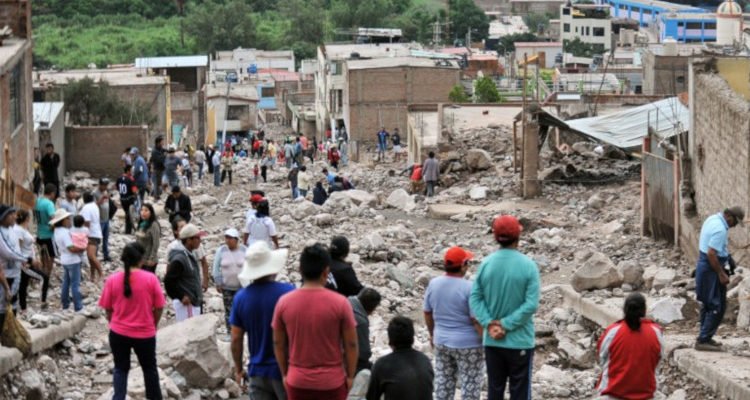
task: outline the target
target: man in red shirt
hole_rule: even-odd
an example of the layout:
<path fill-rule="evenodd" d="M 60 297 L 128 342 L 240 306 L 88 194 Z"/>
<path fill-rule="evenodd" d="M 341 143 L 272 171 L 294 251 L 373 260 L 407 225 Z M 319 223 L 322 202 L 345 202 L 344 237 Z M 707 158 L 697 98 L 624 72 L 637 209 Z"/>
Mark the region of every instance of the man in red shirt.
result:
<path fill-rule="evenodd" d="M 273 332 L 274 352 L 281 371 L 289 400 L 345 400 L 356 372 L 358 353 L 358 340 L 356 330 L 356 324 L 351 306 L 346 297 L 325 288 L 331 264 L 331 257 L 323 245 L 315 244 L 304 249 L 300 259 L 300 271 L 304 281 L 301 288 L 282 296 L 276 306 L 272 323 Z"/>
<path fill-rule="evenodd" d="M 656 390 L 656 368 L 663 357 L 664 347 L 662 330 L 659 325 L 645 318 L 646 312 L 646 301 L 642 294 L 635 292 L 626 298 L 624 307 L 625 319 L 616 322 L 608 327 L 600 338 L 597 346 L 599 358 L 602 368 L 602 374 L 597 385 L 597 392 L 599 396 L 615 399 L 630 400 L 652 399 Z"/>

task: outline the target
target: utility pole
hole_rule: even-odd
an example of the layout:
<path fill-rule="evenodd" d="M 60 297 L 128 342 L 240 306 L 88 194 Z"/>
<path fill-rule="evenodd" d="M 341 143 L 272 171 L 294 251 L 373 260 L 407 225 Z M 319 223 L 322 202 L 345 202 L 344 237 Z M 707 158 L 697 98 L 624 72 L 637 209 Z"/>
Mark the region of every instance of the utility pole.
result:
<path fill-rule="evenodd" d="M 466 46 L 469 50 L 471 47 L 471 27 L 468 27 L 467 30 L 466 42 Z"/>

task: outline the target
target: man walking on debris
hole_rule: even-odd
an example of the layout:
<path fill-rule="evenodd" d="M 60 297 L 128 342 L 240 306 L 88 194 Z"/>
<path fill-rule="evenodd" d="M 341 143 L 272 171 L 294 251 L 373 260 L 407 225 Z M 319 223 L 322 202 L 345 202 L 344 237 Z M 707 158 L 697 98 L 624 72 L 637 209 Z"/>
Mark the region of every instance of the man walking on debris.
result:
<path fill-rule="evenodd" d="M 200 267 L 194 253 L 200 246 L 202 237 L 207 233 L 200 231 L 194 224 L 186 224 L 179 232 L 180 243 L 170 250 L 168 254 L 168 265 L 164 281 L 164 285 L 167 293 L 172 300 L 176 318 L 178 322 L 201 314 L 202 294 L 202 289 Z"/>
<path fill-rule="evenodd" d="M 434 196 L 435 187 L 439 178 L 439 163 L 435 157 L 435 153 L 431 151 L 428 155 L 428 159 L 424 161 L 422 168 L 422 176 L 424 181 L 426 185 L 426 196 L 430 197 Z"/>
<path fill-rule="evenodd" d="M 473 285 L 470 300 L 471 309 L 484 330 L 485 357 L 488 379 L 488 400 L 502 400 L 508 379 L 510 388 L 510 400 L 531 399 L 531 379 L 535 342 L 534 321 L 533 317 L 538 307 L 540 294 L 540 282 L 539 273 L 536 263 L 518 250 L 519 240 L 522 228 L 517 219 L 509 214 L 495 218 L 492 227 L 495 239 L 502 248 L 484 259 L 480 266 Z"/>
<path fill-rule="evenodd" d="M 130 214 L 130 206 L 134 204 L 137 193 L 137 188 L 134 180 L 131 174 L 132 167 L 128 165 L 123 168 L 123 175 L 116 181 L 116 187 L 119 194 L 121 206 L 125 214 L 125 234 L 130 234 L 134 231 L 133 220 Z M 134 210 L 137 212 L 140 210 Z"/>
<path fill-rule="evenodd" d="M 162 177 L 164 173 L 166 156 L 163 146 L 163 137 L 161 135 L 155 139 L 155 146 L 152 150 L 150 159 L 151 169 L 153 176 L 153 191 L 152 195 L 155 200 L 158 200 L 161 194 Z M 136 168 L 135 175 L 137 180 L 139 171 Z"/>
<path fill-rule="evenodd" d="M 728 229 L 743 223 L 745 215 L 744 210 L 739 207 L 732 207 L 706 218 L 701 230 L 699 244 L 699 256 L 696 268 L 696 296 L 701 305 L 700 318 L 700 332 L 694 347 L 701 351 L 721 351 L 723 346 L 712 338 L 722 321 L 726 308 L 727 285 L 731 282 L 729 276 L 734 274 L 734 262 L 728 251 Z"/>
<path fill-rule="evenodd" d="M 138 195 L 141 202 L 143 202 L 145 194 L 148 189 L 149 176 L 149 172 L 148 167 L 143 157 L 139 153 L 138 148 L 134 147 L 131 150 L 131 154 L 134 158 L 133 169 L 133 176 L 135 180 L 138 191 Z"/>
<path fill-rule="evenodd" d="M 369 317 L 375 310 L 381 302 L 381 296 L 374 288 L 363 288 L 357 295 L 348 297 L 354 313 L 355 320 L 357 324 L 358 346 L 359 349 L 357 367 L 357 372 L 363 370 L 372 368 L 372 363 L 369 361 L 372 355 L 370 341 Z"/>
<path fill-rule="evenodd" d="M 378 161 L 385 161 L 385 154 L 387 147 L 387 141 L 390 134 L 386 131 L 384 125 L 377 134 L 378 150 Z"/>

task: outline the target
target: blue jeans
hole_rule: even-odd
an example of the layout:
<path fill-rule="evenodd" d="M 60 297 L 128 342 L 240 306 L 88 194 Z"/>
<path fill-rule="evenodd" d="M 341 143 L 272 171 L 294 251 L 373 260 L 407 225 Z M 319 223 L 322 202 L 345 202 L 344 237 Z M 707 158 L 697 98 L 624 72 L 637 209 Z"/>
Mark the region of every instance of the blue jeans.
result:
<path fill-rule="evenodd" d="M 110 331 L 109 336 L 109 340 L 115 366 L 113 374 L 113 385 L 114 391 L 113 400 L 125 400 L 127 392 L 127 383 L 130 366 L 131 348 L 135 353 L 143 372 L 146 394 L 146 398 L 150 400 L 162 400 L 162 394 L 160 388 L 156 359 L 156 337 L 141 339 L 132 338 Z"/>
<path fill-rule="evenodd" d="M 214 168 L 214 186 L 220 186 L 221 184 L 221 174 L 220 167 L 216 166 Z"/>
<path fill-rule="evenodd" d="M 715 334 L 723 319 L 726 309 L 726 301 L 727 291 L 726 287 L 720 283 L 719 276 L 710 266 L 707 255 L 701 251 L 697 264 L 696 273 L 696 294 L 697 300 L 702 304 L 699 318 L 700 324 L 700 331 L 697 341 L 703 343 L 709 342 Z M 719 261 L 720 265 L 724 265 L 728 259 L 719 257 Z"/>
<path fill-rule="evenodd" d="M 292 199 L 296 199 L 300 194 L 299 195 L 299 190 L 297 186 L 295 186 L 291 188 L 292 194 Z"/>
<path fill-rule="evenodd" d="M 434 189 L 436 181 L 426 181 L 426 195 L 427 197 L 431 197 L 434 196 Z"/>
<path fill-rule="evenodd" d="M 64 271 L 62 286 L 62 292 L 61 299 L 62 307 L 64 310 L 68 309 L 70 302 L 70 293 L 72 290 L 72 294 L 74 305 L 74 310 L 78 311 L 83 308 L 82 301 L 82 297 L 80 292 L 81 270 L 81 263 L 74 263 L 76 264 L 63 265 Z"/>
<path fill-rule="evenodd" d="M 306 198 L 306 196 L 308 192 L 308 190 L 299 189 L 299 193 L 302 197 Z"/>
<path fill-rule="evenodd" d="M 103 256 L 105 261 L 111 260 L 110 259 L 108 240 L 109 238 L 109 234 L 110 220 L 105 222 L 100 222 L 102 233 L 103 239 L 102 237 L 102 242 Z"/>
<path fill-rule="evenodd" d="M 198 168 L 198 179 L 201 180 L 202 180 L 203 174 L 203 168 L 204 164 L 202 163 L 196 163 L 196 164 Z"/>

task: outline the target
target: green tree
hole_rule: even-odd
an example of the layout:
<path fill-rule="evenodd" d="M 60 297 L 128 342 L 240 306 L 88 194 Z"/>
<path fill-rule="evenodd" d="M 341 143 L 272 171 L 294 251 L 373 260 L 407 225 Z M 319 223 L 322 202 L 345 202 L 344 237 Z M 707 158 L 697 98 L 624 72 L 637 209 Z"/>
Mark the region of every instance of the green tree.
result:
<path fill-rule="evenodd" d="M 499 43 L 496 50 L 504 54 L 504 52 L 511 52 L 515 51 L 515 42 L 534 42 L 539 41 L 538 37 L 532 33 L 526 33 L 520 33 L 508 35 L 504 36 L 500 38 Z"/>
<path fill-rule="evenodd" d="M 567 40 L 567 39 L 563 41 L 563 48 L 564 52 L 570 53 L 578 57 L 593 57 L 594 55 L 603 54 L 605 50 L 603 45 L 599 44 L 591 44 L 583 42 L 577 37 L 572 40 Z"/>
<path fill-rule="evenodd" d="M 557 17 L 553 14 L 547 13 L 530 13 L 523 17 L 525 23 L 531 32 L 541 33 L 547 31 L 549 27 L 549 21 Z"/>
<path fill-rule="evenodd" d="M 474 83 L 474 97 L 476 103 L 495 103 L 503 101 L 494 82 L 490 77 L 483 77 L 478 79 Z"/>
<path fill-rule="evenodd" d="M 449 93 L 449 98 L 451 102 L 456 103 L 464 103 L 469 102 L 469 98 L 464 89 L 462 85 L 455 85 Z"/>
<path fill-rule="evenodd" d="M 317 44 L 324 42 L 327 37 L 327 28 L 326 24 L 327 18 L 323 0 L 280 0 L 278 5 L 280 14 L 288 20 L 287 40 L 291 43 L 298 42 L 303 42 Z"/>
<path fill-rule="evenodd" d="M 193 38 L 199 51 L 212 53 L 218 50 L 229 50 L 239 47 L 250 47 L 254 44 L 255 36 L 255 27 L 251 7 L 243 0 L 230 0 L 224 3 L 220 3 L 215 0 L 209 0 L 199 5 L 189 8 L 185 23 L 186 27 L 186 33 Z"/>
<path fill-rule="evenodd" d="M 451 25 L 451 31 L 454 37 L 460 40 L 464 40 L 469 30 L 471 30 L 472 41 L 477 40 L 481 40 L 487 38 L 489 27 L 489 18 L 480 7 L 479 8 L 473 0 L 449 0 L 448 2 Z"/>
<path fill-rule="evenodd" d="M 156 118 L 151 112 L 148 104 L 137 102 L 132 103 L 119 100 L 110 88 L 106 81 L 96 83 L 89 77 L 78 80 L 69 80 L 58 95 L 60 100 L 64 99 L 66 111 L 69 115 L 73 124 L 86 126 L 107 125 L 150 125 L 156 122 Z"/>
<path fill-rule="evenodd" d="M 402 29 L 403 39 L 410 41 L 414 41 L 422 43 L 427 43 L 431 42 L 433 33 L 433 24 L 436 19 L 436 15 L 422 7 L 412 7 L 402 14 L 395 18 L 394 22 L 396 27 Z"/>
<path fill-rule="evenodd" d="M 387 0 L 331 0 L 330 16 L 334 27 L 341 28 L 376 27 L 382 27 L 385 20 L 391 13 L 391 8 L 392 4 Z"/>

